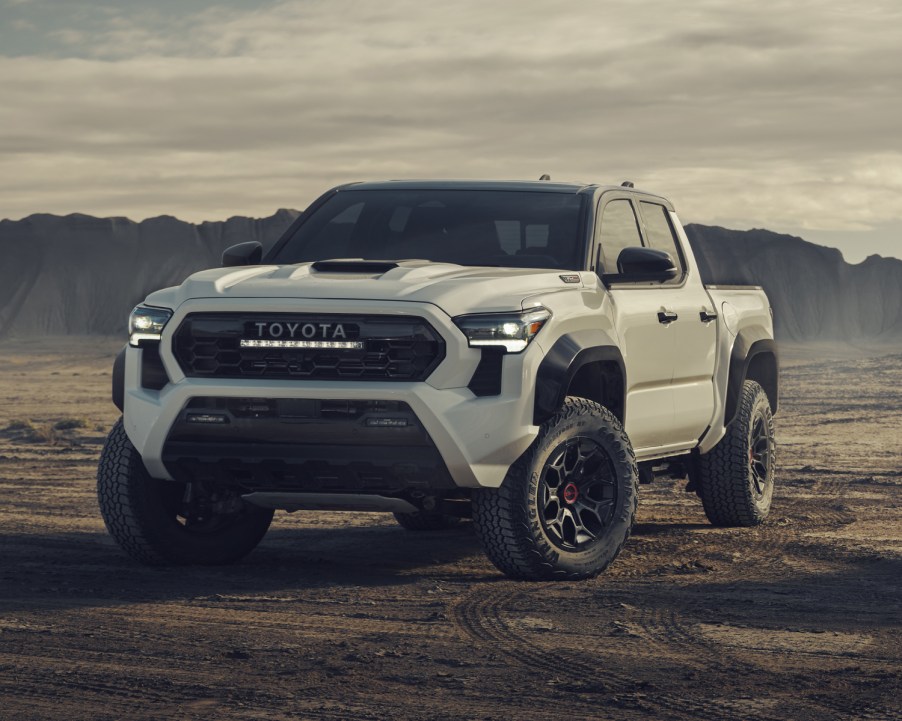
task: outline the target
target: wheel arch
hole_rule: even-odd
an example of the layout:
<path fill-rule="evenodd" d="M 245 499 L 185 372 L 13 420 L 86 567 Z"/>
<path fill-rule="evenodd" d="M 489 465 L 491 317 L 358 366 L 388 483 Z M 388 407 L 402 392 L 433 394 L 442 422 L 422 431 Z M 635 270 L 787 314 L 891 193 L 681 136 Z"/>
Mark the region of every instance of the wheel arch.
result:
<path fill-rule="evenodd" d="M 753 380 L 761 385 L 767 396 L 773 413 L 777 413 L 779 402 L 779 369 L 777 344 L 763 326 L 752 326 L 739 331 L 731 352 L 724 417 L 725 425 L 729 425 L 735 417 L 744 380 Z"/>
<path fill-rule="evenodd" d="M 583 330 L 563 335 L 553 345 L 541 363 L 537 372 L 534 411 L 534 424 L 539 425 L 561 408 L 567 395 L 575 395 L 595 401 L 608 408 L 621 423 L 625 422 L 626 369 L 621 352 L 603 332 L 595 330 Z"/>

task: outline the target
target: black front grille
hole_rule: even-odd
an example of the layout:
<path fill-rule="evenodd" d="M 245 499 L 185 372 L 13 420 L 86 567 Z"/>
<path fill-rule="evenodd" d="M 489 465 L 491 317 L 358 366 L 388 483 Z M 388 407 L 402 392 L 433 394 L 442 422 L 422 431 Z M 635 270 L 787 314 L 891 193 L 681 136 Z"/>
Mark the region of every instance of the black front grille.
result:
<path fill-rule="evenodd" d="M 423 318 L 381 315 L 319 315 L 272 313 L 238 314 L 206 313 L 188 315 L 174 334 L 173 347 L 174 354 L 186 376 L 197 377 L 335 380 L 424 380 L 443 359 L 445 350 L 441 337 Z M 332 348 L 300 347 L 242 347 L 241 341 L 349 342 L 358 347 Z M 328 329 L 305 335 L 300 331 L 305 329 Z M 343 331 L 337 335 L 333 332 L 340 324 Z"/>

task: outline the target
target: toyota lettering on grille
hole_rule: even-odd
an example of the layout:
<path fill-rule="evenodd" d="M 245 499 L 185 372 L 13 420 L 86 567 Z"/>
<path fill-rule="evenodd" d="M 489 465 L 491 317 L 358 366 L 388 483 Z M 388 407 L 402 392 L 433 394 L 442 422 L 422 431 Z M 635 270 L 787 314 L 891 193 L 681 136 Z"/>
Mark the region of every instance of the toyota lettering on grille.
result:
<path fill-rule="evenodd" d="M 363 341 L 356 340 L 359 336 L 358 325 L 329 322 L 254 321 L 245 325 L 246 332 L 255 337 L 242 339 L 239 346 L 247 348 L 309 348 L 332 349 L 361 349 L 365 347 Z"/>
<path fill-rule="evenodd" d="M 264 322 L 254 322 L 250 323 L 256 330 L 256 338 L 275 338 L 294 339 L 343 340 L 350 337 L 343 323 L 311 322 Z"/>

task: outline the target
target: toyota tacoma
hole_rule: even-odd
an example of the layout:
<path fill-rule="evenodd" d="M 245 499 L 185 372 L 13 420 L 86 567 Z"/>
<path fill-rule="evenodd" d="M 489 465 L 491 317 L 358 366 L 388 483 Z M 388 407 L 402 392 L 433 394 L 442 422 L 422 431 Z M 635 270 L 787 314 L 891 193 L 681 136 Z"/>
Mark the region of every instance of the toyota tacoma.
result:
<path fill-rule="evenodd" d="M 770 304 L 761 288 L 705 285 L 672 203 L 624 182 L 622 186 L 542 182 L 396 181 L 349 184 L 332 189 L 315 201 L 266 253 L 258 242 L 243 243 L 225 250 L 222 267 L 192 274 L 182 285 L 153 292 L 130 315 L 128 343 L 114 365 L 113 399 L 123 413 L 108 437 L 98 468 L 98 497 L 103 518 L 114 539 L 131 557 L 148 564 L 215 564 L 236 561 L 260 543 L 277 509 L 386 511 L 411 531 L 441 530 L 470 517 L 489 560 L 510 577 L 533 580 L 592 578 L 612 562 L 627 539 L 636 515 L 639 483 L 663 476 L 687 478 L 713 525 L 752 527 L 768 515 L 774 487 L 778 368 Z"/>

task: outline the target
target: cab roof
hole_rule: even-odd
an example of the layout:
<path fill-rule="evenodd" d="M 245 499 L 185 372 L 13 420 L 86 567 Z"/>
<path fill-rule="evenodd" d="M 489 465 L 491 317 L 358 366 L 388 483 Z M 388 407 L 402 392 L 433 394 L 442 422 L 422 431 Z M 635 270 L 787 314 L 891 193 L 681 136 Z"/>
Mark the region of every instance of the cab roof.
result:
<path fill-rule="evenodd" d="M 672 203 L 666 198 L 657 194 L 641 190 L 630 185 L 606 185 L 571 182 L 512 180 L 472 180 L 450 179 L 400 179 L 393 180 L 354 182 L 341 185 L 333 190 L 340 192 L 346 190 L 464 190 L 509 191 L 596 195 L 611 191 L 633 194 L 657 199 L 664 203 L 669 209 L 673 210 Z"/>
<path fill-rule="evenodd" d="M 575 183 L 544 181 L 486 180 L 452 180 L 430 179 L 418 179 L 414 180 L 396 180 L 361 182 L 341 186 L 339 190 L 351 189 L 360 190 L 389 190 L 394 189 L 413 190 L 420 189 L 443 190 L 481 190 L 545 192 L 572 194 L 593 189 L 598 186 Z"/>

